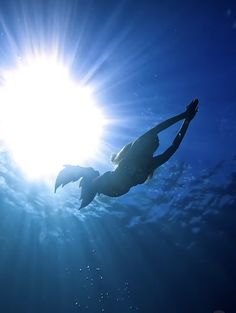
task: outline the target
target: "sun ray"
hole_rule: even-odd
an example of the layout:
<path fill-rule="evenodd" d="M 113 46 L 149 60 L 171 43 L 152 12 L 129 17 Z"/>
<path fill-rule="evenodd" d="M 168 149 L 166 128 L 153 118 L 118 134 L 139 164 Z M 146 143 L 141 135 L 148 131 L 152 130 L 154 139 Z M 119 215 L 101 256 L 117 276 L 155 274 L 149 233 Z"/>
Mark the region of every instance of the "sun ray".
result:
<path fill-rule="evenodd" d="M 28 58 L 18 64 L 17 68 L 3 72 L 3 83 L 0 89 L 0 122 L 1 138 L 9 149 L 15 162 L 19 165 L 28 176 L 32 178 L 37 178 L 55 174 L 64 163 L 69 163 L 74 164 L 79 162 L 83 162 L 88 158 L 92 156 L 99 147 L 100 140 L 105 122 L 105 118 L 101 110 L 95 102 L 91 88 L 82 85 L 75 81 L 71 78 L 69 69 L 57 60 L 56 56 L 52 56 L 41 55 L 41 56 Z"/>

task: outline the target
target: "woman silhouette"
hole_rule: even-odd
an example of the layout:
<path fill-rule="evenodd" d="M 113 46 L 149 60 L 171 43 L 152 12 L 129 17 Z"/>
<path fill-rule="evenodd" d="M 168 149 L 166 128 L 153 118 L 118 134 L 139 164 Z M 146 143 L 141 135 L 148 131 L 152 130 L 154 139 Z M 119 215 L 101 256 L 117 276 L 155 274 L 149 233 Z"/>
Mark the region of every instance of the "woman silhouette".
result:
<path fill-rule="evenodd" d="M 79 180 L 81 178 L 80 184 L 81 190 L 81 204 L 80 209 L 88 205 L 94 198 L 98 194 L 103 194 L 112 197 L 117 197 L 127 193 L 132 187 L 143 183 L 152 177 L 155 170 L 163 164 L 168 161 L 171 156 L 175 153 L 183 139 L 190 123 L 198 111 L 198 99 L 195 99 L 189 104 L 184 112 L 173 117 L 159 124 L 141 136 L 139 138 L 123 147 L 120 152 L 112 156 L 112 161 L 117 167 L 112 171 L 108 171 L 101 175 L 91 167 L 84 167 L 68 165 L 58 174 L 55 185 L 55 193 L 59 186 L 63 186 L 70 182 Z M 158 133 L 180 121 L 181 120 L 185 120 L 184 121 L 171 146 L 162 154 L 153 157 L 153 155 L 159 145 Z"/>

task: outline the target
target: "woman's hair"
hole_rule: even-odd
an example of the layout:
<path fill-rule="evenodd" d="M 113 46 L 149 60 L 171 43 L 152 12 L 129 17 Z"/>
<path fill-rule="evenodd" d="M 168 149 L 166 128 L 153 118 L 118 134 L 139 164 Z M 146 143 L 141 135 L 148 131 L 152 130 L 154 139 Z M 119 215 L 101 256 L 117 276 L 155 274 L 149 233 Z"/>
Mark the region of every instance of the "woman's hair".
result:
<path fill-rule="evenodd" d="M 122 159 L 126 156 L 130 149 L 132 145 L 132 142 L 128 144 L 121 149 L 118 153 L 114 154 L 113 153 L 111 157 L 111 161 L 114 165 L 118 165 Z"/>

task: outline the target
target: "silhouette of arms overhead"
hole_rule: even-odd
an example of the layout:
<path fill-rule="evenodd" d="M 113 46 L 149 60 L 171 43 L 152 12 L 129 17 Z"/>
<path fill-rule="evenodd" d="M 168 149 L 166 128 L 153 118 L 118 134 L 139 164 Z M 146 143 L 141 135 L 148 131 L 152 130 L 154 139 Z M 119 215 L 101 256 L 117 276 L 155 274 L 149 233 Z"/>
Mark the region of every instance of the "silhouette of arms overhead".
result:
<path fill-rule="evenodd" d="M 165 152 L 155 157 L 154 156 L 154 161 L 155 167 L 161 166 L 163 164 L 169 160 L 171 156 L 175 153 L 182 141 L 184 137 L 189 126 L 190 122 L 194 117 L 196 114 L 198 110 L 198 99 L 195 99 L 188 105 L 186 110 L 183 114 L 186 114 L 185 115 L 185 119 L 181 127 L 172 144 Z M 174 117 L 174 118 L 168 120 L 158 125 L 157 127 L 166 122 L 171 125 L 175 122 L 172 121 L 176 118 Z M 176 117 L 177 120 L 178 116 L 181 116 L 182 114 L 180 114 Z"/>
<path fill-rule="evenodd" d="M 149 178 L 151 178 L 155 170 L 169 159 L 176 151 L 180 145 L 186 133 L 191 121 L 195 116 L 198 110 L 198 99 L 195 99 L 189 104 L 184 112 L 166 120 L 152 128 L 132 142 L 129 143 L 116 154 L 112 158 L 112 162 L 117 166 L 114 170 L 106 172 L 101 175 L 91 167 L 86 167 L 67 165 L 60 171 L 56 179 L 55 186 L 55 193 L 58 187 L 63 187 L 70 182 L 74 182 L 80 179 L 81 194 L 80 199 L 82 200 L 80 208 L 86 207 L 94 199 L 96 195 L 103 194 L 112 197 L 116 197 L 125 194 L 133 187 L 144 182 Z M 153 156 L 159 145 L 158 133 L 182 120 L 184 120 L 182 125 L 171 145 L 165 152 L 157 156 Z"/>
<path fill-rule="evenodd" d="M 154 128 L 155 132 L 158 133 L 168 128 L 174 124 L 184 119 L 188 119 L 190 121 L 195 115 L 198 110 L 198 103 L 199 103 L 198 99 L 194 99 L 187 107 L 186 111 L 173 117 L 166 120 L 162 122 L 155 127 Z"/>

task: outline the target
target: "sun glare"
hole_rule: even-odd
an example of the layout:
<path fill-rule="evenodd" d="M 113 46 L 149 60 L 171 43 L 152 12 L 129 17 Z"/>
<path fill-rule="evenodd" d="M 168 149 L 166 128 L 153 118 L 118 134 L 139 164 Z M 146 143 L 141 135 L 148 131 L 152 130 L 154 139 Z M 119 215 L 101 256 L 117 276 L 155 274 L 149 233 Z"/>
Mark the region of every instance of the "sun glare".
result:
<path fill-rule="evenodd" d="M 98 150 L 104 124 L 105 120 L 101 111 L 96 104 L 89 87 L 81 86 L 70 78 L 69 69 L 62 64 L 54 57 L 43 57 L 32 58 L 20 64 L 14 69 L 6 71 L 2 74 L 2 83 L 0 87 L 0 139 L 4 141 L 15 162 L 17 163 L 29 178 L 40 178 L 53 176 L 60 169 L 63 164 L 78 164 L 83 162 L 94 154 Z"/>

